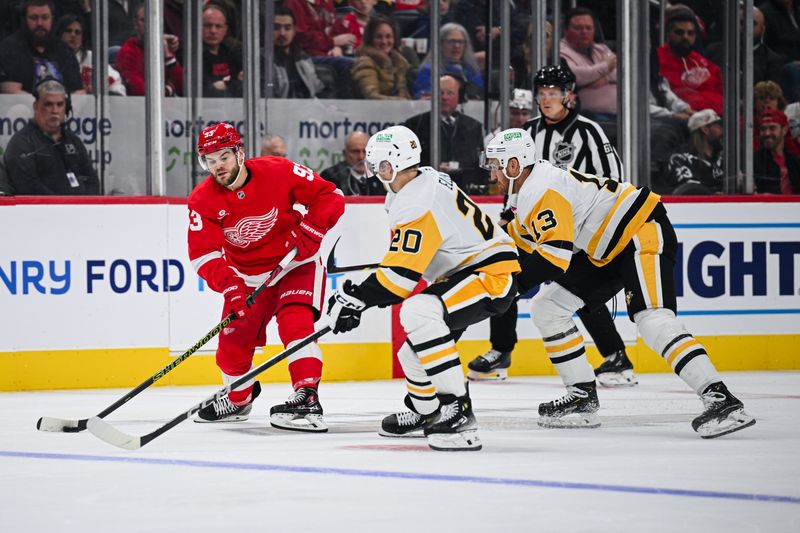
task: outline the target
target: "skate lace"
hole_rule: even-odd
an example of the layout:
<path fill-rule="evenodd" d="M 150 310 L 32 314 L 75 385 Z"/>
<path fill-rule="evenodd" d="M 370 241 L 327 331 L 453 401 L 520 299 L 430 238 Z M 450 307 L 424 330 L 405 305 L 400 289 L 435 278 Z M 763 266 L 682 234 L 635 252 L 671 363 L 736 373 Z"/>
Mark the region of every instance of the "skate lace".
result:
<path fill-rule="evenodd" d="M 496 362 L 502 356 L 502 352 L 492 349 L 490 349 L 487 353 L 482 356 L 487 362 L 492 363 Z"/>
<path fill-rule="evenodd" d="M 553 401 L 553 405 L 556 407 L 561 407 L 559 406 L 565 405 L 576 399 L 581 398 L 586 398 L 588 395 L 588 393 L 576 387 L 567 387 L 568 393 L 560 398 Z"/>
<path fill-rule="evenodd" d="M 702 395 L 701 398 L 705 408 L 709 408 L 713 406 L 718 403 L 724 402 L 726 399 L 726 395 L 719 392 L 711 391 Z"/>
<path fill-rule="evenodd" d="M 397 413 L 397 418 L 399 426 L 412 426 L 417 424 L 421 417 L 421 416 L 414 412 L 410 411 L 403 412 Z"/>
<path fill-rule="evenodd" d="M 233 404 L 232 404 L 227 396 L 213 401 L 213 406 L 214 410 L 217 415 L 227 415 L 232 413 L 236 411 L 237 407 Z"/>
<path fill-rule="evenodd" d="M 289 405 L 297 405 L 305 403 L 307 398 L 307 394 L 305 389 L 301 389 L 291 394 L 289 398 L 284 402 Z"/>

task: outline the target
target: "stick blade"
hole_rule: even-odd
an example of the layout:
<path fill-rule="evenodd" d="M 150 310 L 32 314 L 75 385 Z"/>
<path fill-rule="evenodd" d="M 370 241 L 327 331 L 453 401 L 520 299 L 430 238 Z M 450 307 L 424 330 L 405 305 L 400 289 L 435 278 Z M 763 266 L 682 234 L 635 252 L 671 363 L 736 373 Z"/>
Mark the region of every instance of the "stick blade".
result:
<path fill-rule="evenodd" d="M 79 420 L 71 420 L 45 416 L 38 419 L 36 426 L 37 430 L 45 432 L 79 432 L 86 427 L 82 428 Z"/>
<path fill-rule="evenodd" d="M 127 434 L 117 429 L 102 419 L 97 417 L 91 417 L 87 423 L 87 427 L 90 432 L 98 438 L 108 443 L 123 449 L 134 450 L 141 448 L 141 438 Z"/>

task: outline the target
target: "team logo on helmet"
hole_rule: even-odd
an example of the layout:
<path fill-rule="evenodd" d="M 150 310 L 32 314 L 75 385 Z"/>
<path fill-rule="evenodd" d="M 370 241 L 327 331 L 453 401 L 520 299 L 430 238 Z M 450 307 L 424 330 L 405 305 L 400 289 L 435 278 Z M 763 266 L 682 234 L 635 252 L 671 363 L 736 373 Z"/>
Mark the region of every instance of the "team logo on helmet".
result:
<path fill-rule="evenodd" d="M 393 135 L 391 134 L 382 134 L 380 133 L 376 135 L 376 142 L 392 142 L 392 139 Z"/>
<path fill-rule="evenodd" d="M 553 155 L 555 162 L 555 166 L 564 167 L 574 159 L 575 153 L 575 146 L 572 144 L 564 142 L 557 142 Z"/>
<path fill-rule="evenodd" d="M 504 134 L 503 138 L 505 141 L 509 141 L 513 139 L 522 138 L 522 135 L 523 136 L 521 132 L 511 132 Z"/>
<path fill-rule="evenodd" d="M 226 240 L 233 245 L 241 248 L 245 248 L 264 237 L 274 226 L 277 220 L 278 212 L 277 208 L 273 207 L 269 212 L 263 215 L 243 218 L 233 228 L 224 228 L 224 235 Z"/>

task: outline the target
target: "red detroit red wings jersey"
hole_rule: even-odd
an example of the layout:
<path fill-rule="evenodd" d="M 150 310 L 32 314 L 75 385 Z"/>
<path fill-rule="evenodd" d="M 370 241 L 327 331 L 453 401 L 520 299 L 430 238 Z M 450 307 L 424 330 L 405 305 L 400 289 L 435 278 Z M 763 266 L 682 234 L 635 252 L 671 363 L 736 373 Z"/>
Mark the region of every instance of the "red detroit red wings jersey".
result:
<path fill-rule="evenodd" d="M 189 218 L 188 241 L 189 257 L 195 269 L 214 291 L 220 291 L 236 281 L 237 271 L 245 277 L 258 276 L 273 270 L 288 251 L 287 244 L 294 241 L 290 233 L 302 218 L 315 227 L 326 231 L 334 225 L 344 211 L 344 200 L 333 183 L 327 181 L 308 168 L 283 158 L 268 156 L 246 160 L 245 165 L 250 174 L 248 182 L 238 190 L 232 191 L 220 185 L 210 176 L 193 190 L 188 200 Z M 292 207 L 296 204 L 304 205 L 309 212 L 304 217 Z"/>

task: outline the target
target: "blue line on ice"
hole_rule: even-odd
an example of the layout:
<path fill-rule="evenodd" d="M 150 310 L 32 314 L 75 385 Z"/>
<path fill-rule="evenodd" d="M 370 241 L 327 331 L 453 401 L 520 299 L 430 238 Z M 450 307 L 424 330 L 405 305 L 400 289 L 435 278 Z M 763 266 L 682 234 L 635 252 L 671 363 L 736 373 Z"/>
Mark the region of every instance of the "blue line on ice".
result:
<path fill-rule="evenodd" d="M 597 491 L 722 499 L 733 500 L 800 504 L 800 497 L 751 493 L 745 493 L 633 486 L 506 478 L 401 472 L 338 468 L 297 466 L 173 459 L 72 454 L 8 451 L 0 450 L 0 457 L 35 459 L 47 459 L 73 461 L 104 462 L 191 467 L 315 474 L 377 478 L 390 478 L 429 481 L 437 481 L 480 484 Z"/>

